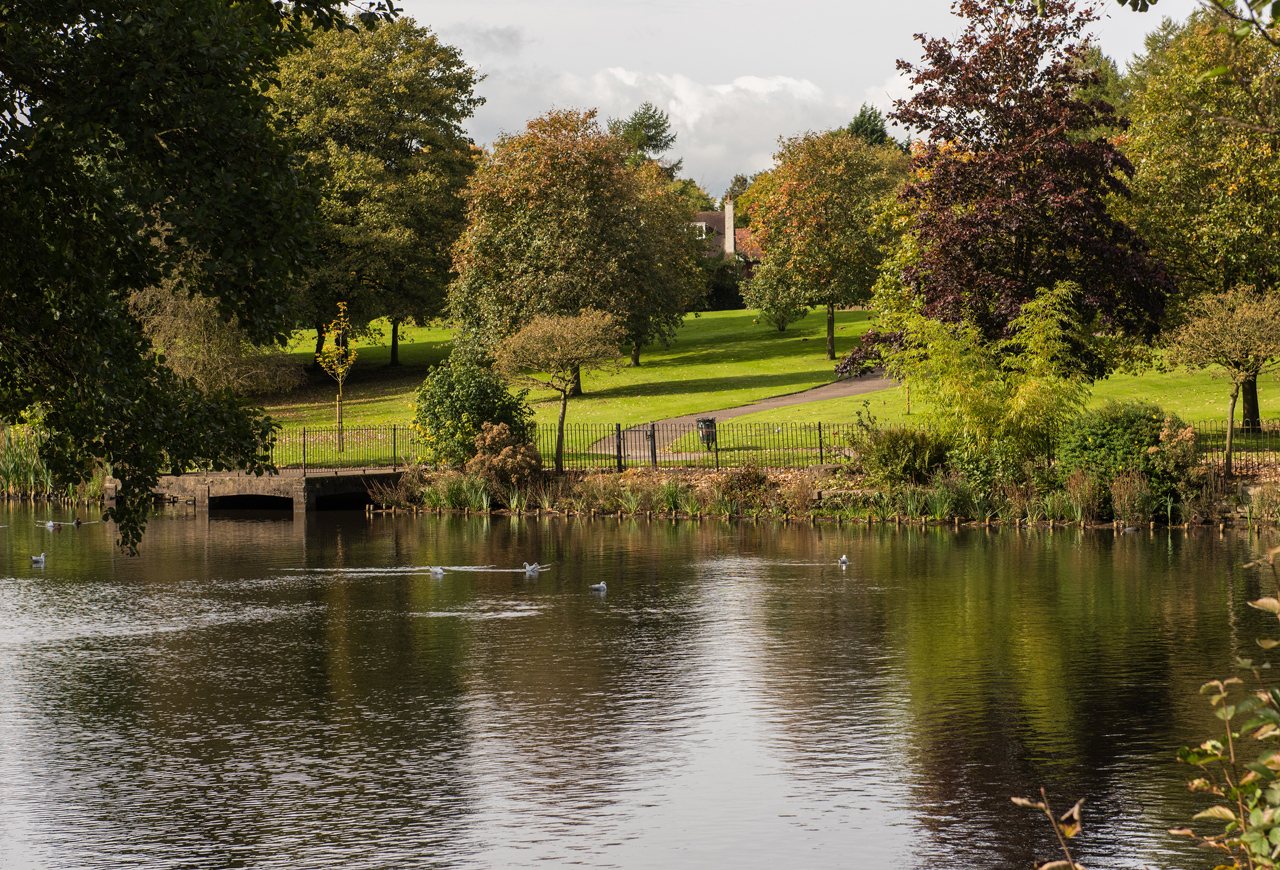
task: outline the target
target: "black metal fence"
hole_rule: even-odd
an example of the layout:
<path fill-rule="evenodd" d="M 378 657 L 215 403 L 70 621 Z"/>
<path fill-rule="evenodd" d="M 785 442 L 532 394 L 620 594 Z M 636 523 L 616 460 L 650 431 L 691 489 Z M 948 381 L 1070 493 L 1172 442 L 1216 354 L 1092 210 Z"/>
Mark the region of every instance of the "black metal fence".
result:
<path fill-rule="evenodd" d="M 770 468 L 804 468 L 837 463 L 848 457 L 856 423 L 717 423 L 709 417 L 694 423 L 658 423 L 625 427 L 619 424 L 566 424 L 563 465 L 570 470 L 621 470 L 640 467 L 665 468 L 731 468 L 750 464 Z M 413 427 L 405 425 L 345 426 L 340 437 L 336 426 L 287 428 L 278 435 L 272 461 L 281 469 L 395 468 L 423 461 L 425 443 Z M 1280 466 L 1280 421 L 1269 421 L 1254 430 L 1237 429 L 1233 445 L 1233 467 L 1239 474 Z M 1225 452 L 1226 423 L 1202 423 L 1195 426 L 1198 447 L 1205 462 L 1221 468 Z M 555 451 L 556 427 L 552 424 L 535 426 L 534 440 L 546 466 L 551 467 Z"/>
<path fill-rule="evenodd" d="M 412 427 L 404 425 L 377 426 L 343 426 L 340 432 L 337 426 L 286 428 L 279 432 L 272 455 L 273 462 L 279 469 L 295 469 L 304 472 L 308 469 L 396 468 L 417 462 L 423 452 L 421 438 Z"/>
<path fill-rule="evenodd" d="M 1236 427 L 1232 441 L 1233 453 L 1232 466 L 1234 473 L 1249 474 L 1265 469 L 1280 466 L 1280 420 L 1265 421 L 1258 427 Z M 1205 461 L 1221 468 L 1224 462 L 1227 437 L 1226 421 L 1195 424 L 1197 449 Z"/>

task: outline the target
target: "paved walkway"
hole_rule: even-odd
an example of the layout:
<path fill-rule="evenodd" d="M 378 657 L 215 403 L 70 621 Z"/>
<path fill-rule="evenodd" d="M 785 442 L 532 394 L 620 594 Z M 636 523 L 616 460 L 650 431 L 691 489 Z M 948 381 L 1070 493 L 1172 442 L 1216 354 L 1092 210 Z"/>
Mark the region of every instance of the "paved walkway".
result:
<path fill-rule="evenodd" d="M 727 409 L 702 412 L 663 419 L 623 430 L 624 457 L 628 462 L 645 461 L 650 457 L 652 449 L 647 439 L 651 424 L 659 428 L 662 441 L 658 447 L 660 459 L 675 459 L 684 456 L 670 453 L 670 445 L 695 429 L 697 419 L 712 417 L 719 423 L 740 416 L 819 401 L 855 396 L 897 386 L 897 382 L 874 373 L 865 376 L 836 381 L 799 392 L 770 397 L 745 405 Z M 616 451 L 616 437 L 610 436 L 598 441 L 590 447 L 591 452 L 608 453 Z"/>

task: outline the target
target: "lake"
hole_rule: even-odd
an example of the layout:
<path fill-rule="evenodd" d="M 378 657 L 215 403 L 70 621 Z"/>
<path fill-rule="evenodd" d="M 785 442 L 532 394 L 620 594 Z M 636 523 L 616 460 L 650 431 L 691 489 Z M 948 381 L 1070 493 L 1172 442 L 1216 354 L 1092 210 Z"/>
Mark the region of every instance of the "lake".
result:
<path fill-rule="evenodd" d="M 908 529 L 736 523 L 315 514 L 305 522 L 270 515 L 170 513 L 153 520 L 137 558 L 114 550 L 112 529 L 100 524 L 51 533 L 35 522 L 70 514 L 11 507 L 0 512 L 0 865 L 6 868 L 205 867 L 779 867 L 1009 868 L 1055 857 L 1051 830 L 1008 798 L 1046 787 L 1058 811 L 1087 798 L 1077 858 L 1090 867 L 1211 867 L 1211 859 L 1165 833 L 1204 805 L 1185 791 L 1189 770 L 1173 762 L 1177 747 L 1217 733 L 1198 686 L 1223 675 L 1275 621 L 1245 603 L 1276 588 L 1272 573 L 1240 568 L 1259 547 L 1246 533 Z M 424 565 L 518 567 L 527 560 L 554 564 L 541 576 L 455 569 L 435 579 Z M 44 550 L 47 567 L 31 567 L 29 555 Z"/>

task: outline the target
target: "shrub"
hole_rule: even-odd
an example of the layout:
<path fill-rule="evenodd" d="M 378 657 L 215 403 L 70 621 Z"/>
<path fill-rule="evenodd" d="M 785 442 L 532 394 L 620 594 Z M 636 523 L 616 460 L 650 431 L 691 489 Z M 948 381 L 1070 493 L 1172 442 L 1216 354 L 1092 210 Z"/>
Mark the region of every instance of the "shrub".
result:
<path fill-rule="evenodd" d="M 512 393 L 499 375 L 471 360 L 451 358 L 427 375 L 416 395 L 414 425 L 425 441 L 424 457 L 427 461 L 451 467 L 461 467 L 475 452 L 476 439 L 485 423 L 505 423 L 512 438 L 520 444 L 532 441 L 532 414 L 525 401 L 526 391 Z"/>
<path fill-rule="evenodd" d="M 739 505 L 764 508 L 775 502 L 777 489 L 767 472 L 754 465 L 749 464 L 728 471 L 721 478 L 719 486 L 725 496 Z"/>
<path fill-rule="evenodd" d="M 888 485 L 903 483 L 921 484 L 927 481 L 947 463 L 949 448 L 948 440 L 922 429 L 890 427 L 880 426 L 873 417 L 860 412 L 856 421 L 856 430 L 849 441 L 862 472 L 873 482 Z"/>
<path fill-rule="evenodd" d="M 1176 416 L 1167 414 L 1155 404 L 1139 402 L 1113 402 L 1099 409 L 1082 414 L 1065 432 L 1059 445 L 1058 462 L 1060 474 L 1066 477 L 1077 471 L 1085 471 L 1102 480 L 1113 480 L 1122 474 L 1139 473 L 1145 478 L 1151 495 L 1158 503 L 1179 495 L 1196 464 L 1196 449 L 1194 431 Z"/>
<path fill-rule="evenodd" d="M 1106 502 L 1107 495 L 1097 477 L 1083 470 L 1078 469 L 1065 478 L 1064 491 L 1072 512 L 1071 519 L 1081 523 L 1090 523 L 1099 520 Z"/>
<path fill-rule="evenodd" d="M 1280 522 L 1280 485 L 1274 484 L 1267 484 L 1262 486 L 1252 494 L 1251 499 L 1253 514 L 1260 520 L 1264 522 Z"/>
<path fill-rule="evenodd" d="M 474 442 L 474 456 L 465 464 L 466 472 L 485 480 L 493 493 L 505 493 L 528 485 L 541 469 L 541 462 L 536 448 L 531 444 L 518 438 L 506 423 L 495 423 L 485 422 Z"/>

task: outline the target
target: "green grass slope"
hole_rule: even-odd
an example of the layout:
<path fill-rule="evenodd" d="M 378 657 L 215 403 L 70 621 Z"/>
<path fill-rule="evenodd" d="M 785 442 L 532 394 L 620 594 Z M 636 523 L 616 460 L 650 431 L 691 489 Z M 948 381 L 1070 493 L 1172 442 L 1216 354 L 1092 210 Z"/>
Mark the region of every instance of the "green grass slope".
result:
<path fill-rule="evenodd" d="M 824 354 L 825 314 L 815 311 L 783 332 L 755 322 L 754 311 L 723 311 L 688 316 L 670 348 L 654 347 L 643 352 L 640 367 L 584 373 L 584 396 L 570 403 L 569 422 L 635 424 L 668 417 L 734 407 L 768 397 L 807 389 L 831 381 L 833 365 Z M 431 366 L 447 355 L 451 335 L 443 329 L 410 329 L 401 344 L 402 367 L 388 369 L 389 350 L 380 344 L 358 343 L 359 357 L 345 388 L 344 422 L 349 425 L 404 423 L 411 419 L 413 392 Z M 289 395 L 267 399 L 268 412 L 288 425 L 316 425 L 333 423 L 335 384 L 319 374 L 306 387 Z M 848 349 L 868 327 L 866 312 L 850 311 L 837 314 L 837 351 Z M 558 398 L 548 390 L 530 394 L 537 421 L 553 423 L 558 412 Z M 292 348 L 300 360 L 309 360 L 315 336 L 303 333 Z"/>

